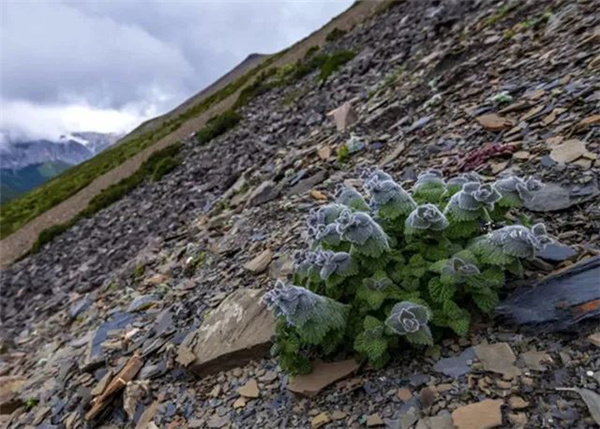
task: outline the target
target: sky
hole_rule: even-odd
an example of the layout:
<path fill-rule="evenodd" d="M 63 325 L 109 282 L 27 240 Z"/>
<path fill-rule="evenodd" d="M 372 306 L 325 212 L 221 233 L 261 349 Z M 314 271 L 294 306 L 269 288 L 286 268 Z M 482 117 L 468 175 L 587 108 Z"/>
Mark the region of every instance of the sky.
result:
<path fill-rule="evenodd" d="M 130 0 L 86 0 L 72 1 L 50 0 L 0 0 L 0 145 L 10 139 L 56 138 L 62 134 L 76 131 L 127 132 L 144 120 L 170 110 L 220 77 L 252 53 L 273 53 L 283 49 L 306 36 L 349 7 L 354 0 L 272 1 Z"/>

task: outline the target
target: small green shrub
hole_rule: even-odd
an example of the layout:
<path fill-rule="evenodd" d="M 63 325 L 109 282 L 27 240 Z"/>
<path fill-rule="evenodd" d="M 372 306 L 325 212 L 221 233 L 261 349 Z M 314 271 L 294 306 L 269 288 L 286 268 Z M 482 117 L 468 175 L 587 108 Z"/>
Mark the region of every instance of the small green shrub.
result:
<path fill-rule="evenodd" d="M 340 163 L 345 163 L 349 160 L 350 156 L 350 152 L 348 146 L 344 143 L 337 151 L 337 161 Z"/>
<path fill-rule="evenodd" d="M 37 239 L 32 246 L 31 252 L 37 253 L 45 244 L 49 242 L 55 237 L 61 234 L 67 230 L 72 224 L 60 224 L 49 227 L 40 232 Z"/>
<path fill-rule="evenodd" d="M 320 50 L 320 47 L 317 45 L 313 45 L 315 46 L 311 46 L 306 52 L 304 56 L 304 60 L 308 60 Z"/>
<path fill-rule="evenodd" d="M 356 56 L 356 53 L 351 51 L 341 51 L 333 54 L 327 57 L 326 61 L 320 66 L 320 72 L 318 78 L 320 81 L 324 81 L 332 74 L 341 68 L 345 64 Z"/>
<path fill-rule="evenodd" d="M 366 173 L 364 187 L 370 197 L 369 204 L 355 188 L 340 189 L 335 203 L 313 210 L 308 217 L 308 234 L 311 239 L 310 250 L 296 253 L 292 285 L 278 281 L 275 288 L 265 294 L 264 301 L 277 318 L 276 339 L 272 352 L 279 357 L 281 368 L 293 374 L 310 371 L 310 359 L 344 351 L 358 353 L 376 368 L 385 365 L 394 353 L 409 345 L 420 347 L 431 345 L 448 330 L 462 336 L 468 334 L 472 313 L 488 314 L 496 307 L 507 272 L 517 276 L 522 275 L 521 260 L 533 257 L 551 241 L 543 225 L 510 225 L 494 230 L 490 229 L 492 219 L 509 223 L 508 211 L 518 208 L 540 188 L 541 184 L 533 179 L 523 180 L 515 177 L 499 180 L 492 185 L 483 184 L 479 176 L 471 173 L 446 181 L 436 169 L 422 174 L 409 194 L 385 172 L 376 170 Z"/>
<path fill-rule="evenodd" d="M 157 181 L 161 180 L 163 176 L 169 173 L 175 169 L 180 163 L 177 159 L 169 156 L 159 161 L 156 165 L 153 171 L 152 176 L 152 181 Z"/>
<path fill-rule="evenodd" d="M 348 32 L 346 31 L 336 27 L 327 34 L 326 39 L 327 42 L 332 42 L 337 40 L 343 36 Z"/>
<path fill-rule="evenodd" d="M 242 118 L 241 115 L 232 110 L 229 110 L 224 113 L 211 118 L 206 124 L 196 135 L 196 140 L 201 144 L 205 144 L 236 126 Z"/>

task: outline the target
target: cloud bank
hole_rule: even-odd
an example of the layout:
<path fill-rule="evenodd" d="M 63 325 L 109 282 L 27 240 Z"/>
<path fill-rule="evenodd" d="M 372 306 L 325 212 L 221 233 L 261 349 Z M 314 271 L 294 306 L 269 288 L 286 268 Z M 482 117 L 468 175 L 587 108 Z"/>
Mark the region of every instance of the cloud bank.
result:
<path fill-rule="evenodd" d="M 79 2 L 59 1 L 46 2 L 6 1 L 1 4 L 2 20 L 0 34 L 2 54 L 0 130 L 11 135 L 26 135 L 32 138 L 52 138 L 65 132 L 83 130 L 124 132 L 131 129 L 144 120 L 169 110 L 211 83 L 252 53 L 272 53 L 283 49 L 317 29 L 349 6 L 353 0 L 308 2 L 238 1 L 104 1 Z"/>

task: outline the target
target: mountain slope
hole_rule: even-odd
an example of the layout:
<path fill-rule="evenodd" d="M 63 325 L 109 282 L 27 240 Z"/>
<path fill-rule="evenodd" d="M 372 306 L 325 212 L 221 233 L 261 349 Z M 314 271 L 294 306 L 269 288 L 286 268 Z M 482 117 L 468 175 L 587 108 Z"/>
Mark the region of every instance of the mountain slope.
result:
<path fill-rule="evenodd" d="M 44 230 L 60 224 L 67 224 L 87 209 L 91 201 L 107 188 L 118 186 L 119 182 L 135 174 L 146 160 L 155 153 L 186 138 L 197 131 L 216 115 L 232 108 L 243 90 L 252 86 L 261 73 L 270 67 L 281 67 L 287 64 L 292 64 L 303 58 L 308 50 L 325 42 L 328 34 L 336 28 L 348 29 L 385 7 L 387 2 L 357 2 L 353 7 L 332 20 L 322 28 L 284 51 L 270 57 L 225 87 L 205 97 L 194 98 L 193 103 L 184 112 L 163 115 L 158 126 L 150 131 L 141 133 L 135 131 L 122 139 L 114 146 L 82 164 L 70 169 L 54 180 L 6 204 L 0 214 L 0 248 L 0 266 L 5 266 L 29 250 Z"/>

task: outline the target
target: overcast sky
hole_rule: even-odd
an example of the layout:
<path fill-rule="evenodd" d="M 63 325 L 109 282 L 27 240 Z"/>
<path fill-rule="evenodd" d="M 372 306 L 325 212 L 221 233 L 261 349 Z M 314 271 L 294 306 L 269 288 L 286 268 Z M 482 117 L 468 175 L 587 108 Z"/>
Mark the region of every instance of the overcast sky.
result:
<path fill-rule="evenodd" d="M 273 53 L 285 48 L 318 28 L 351 5 L 353 0 L 273 1 L 111 0 L 93 1 L 1 0 L 1 102 L 0 131 L 13 135 L 24 134 L 31 138 L 52 138 L 69 131 L 125 132 L 143 120 L 169 110 L 208 85 L 252 53 Z"/>

